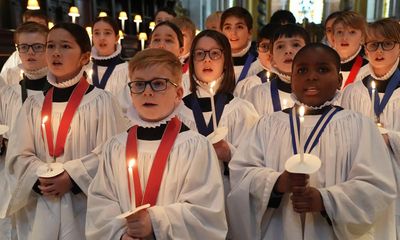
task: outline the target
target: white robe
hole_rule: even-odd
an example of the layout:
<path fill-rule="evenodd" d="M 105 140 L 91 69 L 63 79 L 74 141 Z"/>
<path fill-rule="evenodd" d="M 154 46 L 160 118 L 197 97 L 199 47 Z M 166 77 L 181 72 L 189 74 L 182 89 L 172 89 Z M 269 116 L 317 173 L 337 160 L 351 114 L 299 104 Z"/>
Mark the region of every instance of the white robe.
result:
<path fill-rule="evenodd" d="M 247 77 L 238 83 L 235 88 L 234 92 L 234 96 L 239 97 L 244 99 L 244 97 L 249 90 L 256 86 L 263 84 L 261 78 L 256 75 L 252 75 L 248 77 Z"/>
<path fill-rule="evenodd" d="M 10 85 L 14 85 L 19 83 L 22 79 L 22 72 L 23 72 L 19 66 L 14 66 L 16 67 L 9 68 L 5 70 L 5 73 L 4 78 L 5 84 Z"/>
<path fill-rule="evenodd" d="M 355 79 L 354 79 L 353 83 L 360 81 L 370 73 L 368 66 L 368 64 L 362 66 L 357 74 Z M 343 88 L 350 73 L 350 71 L 340 71 L 340 74 L 342 74 L 343 79 L 341 87 L 341 90 L 343 90 Z M 350 83 L 348 86 L 351 85 Z"/>
<path fill-rule="evenodd" d="M 63 154 L 56 161 L 62 163 L 65 169 L 71 178 L 83 192 L 76 194 L 69 192 L 56 199 L 47 198 L 34 192 L 32 188 L 38 178 L 36 172 L 38 167 L 44 165 L 47 157 L 41 134 L 41 112 L 44 96 L 40 94 L 27 98 L 17 117 L 15 125 L 11 132 L 6 161 L 6 171 L 15 180 L 8 183 L 12 192 L 11 199 L 4 204 L 7 208 L 7 217 L 15 213 L 18 239 L 84 239 L 84 231 L 86 207 L 86 196 L 89 185 L 97 171 L 98 161 L 94 153 L 90 154 L 93 150 L 112 136 L 126 129 L 127 127 L 117 104 L 110 93 L 95 88 L 84 97 L 73 118 L 66 141 Z M 55 136 L 67 103 L 63 102 L 52 104 L 52 127 Z"/>
<path fill-rule="evenodd" d="M 235 97 L 225 106 L 219 122 L 218 127 L 228 127 L 228 132 L 224 140 L 228 143 L 232 156 L 242 139 L 245 137 L 252 127 L 258 120 L 259 116 L 252 105 L 248 102 L 242 99 Z M 182 106 L 180 112 L 179 110 L 178 116 L 189 128 L 193 130 L 198 131 L 192 110 L 186 106 Z M 224 169 L 222 161 L 220 161 L 221 172 L 223 176 L 224 187 L 225 191 L 225 197 L 230 191 L 229 177 L 223 175 Z M 208 125 L 212 118 L 212 112 L 203 112 L 203 115 L 207 125 Z M 197 95 L 200 97 L 205 97 L 209 96 L 209 93 L 201 88 L 198 88 Z"/>
<path fill-rule="evenodd" d="M 264 69 L 262 65 L 258 59 L 255 60 L 255 61 L 251 63 L 250 67 L 246 75 L 245 74 L 245 78 L 256 74 Z M 237 82 L 241 74 L 242 70 L 244 66 L 245 65 L 237 65 L 239 66 L 234 66 L 234 71 L 236 82 Z M 245 81 L 245 79 L 244 79 L 240 81 Z"/>
<path fill-rule="evenodd" d="M 172 148 L 163 176 L 156 204 L 147 210 L 150 216 L 153 229 L 156 239 L 226 239 L 227 226 L 224 209 L 223 191 L 220 173 L 218 167 L 218 160 L 211 144 L 202 136 L 192 131 L 186 131 L 179 134 Z M 102 154 L 98 173 L 89 188 L 88 207 L 86 226 L 86 236 L 88 240 L 107 239 L 119 240 L 126 231 L 126 219 L 119 220 L 114 217 L 131 209 L 129 194 L 125 156 L 126 150 L 126 142 L 128 134 L 124 132 L 114 137 L 106 143 Z M 139 173 L 142 189 L 145 189 L 155 153 L 161 141 L 138 140 L 138 157 Z"/>
<path fill-rule="evenodd" d="M 268 82 L 259 85 L 252 88 L 245 94 L 243 98 L 248 101 L 252 103 L 254 107 L 260 116 L 272 114 L 274 112 L 272 99 L 271 92 L 271 84 Z M 294 103 L 289 93 L 287 93 L 278 89 L 280 100 L 282 110 L 283 109 L 291 107 L 295 104 Z"/>
<path fill-rule="evenodd" d="M 396 195 L 395 182 L 389 155 L 377 130 L 369 119 L 351 111 L 343 110 L 334 116 L 327 126 L 312 153 L 320 158 L 322 162 L 321 168 L 315 173 L 311 175 L 309 184 L 320 191 L 326 212 L 333 224 L 329 225 L 319 212 L 307 213 L 305 225 L 304 239 L 322 239 L 326 240 L 335 239 L 394 239 L 394 200 Z M 300 215 L 294 211 L 289 194 L 284 194 L 278 208 L 268 208 L 268 203 L 274 186 L 279 176 L 284 170 L 284 165 L 287 159 L 293 155 L 290 127 L 288 114 L 283 112 L 277 112 L 271 115 L 263 117 L 241 144 L 230 163 L 231 179 L 232 190 L 228 197 L 227 204 L 230 216 L 228 220 L 235 239 L 301 239 L 302 231 Z M 307 116 L 305 118 L 303 136 L 308 136 L 321 115 Z"/>
<path fill-rule="evenodd" d="M 124 88 L 130 82 L 129 77 L 128 62 L 123 62 L 125 63 L 117 64 L 115 68 L 110 76 L 104 89 L 105 90 L 110 92 L 115 96 L 117 97 L 118 95 Z M 92 62 L 90 62 L 86 67 L 88 74 L 88 82 L 93 85 L 92 78 Z M 107 68 L 108 67 L 102 66 L 98 66 L 98 77 L 100 82 Z"/>
<path fill-rule="evenodd" d="M 400 115 L 400 87 L 394 91 L 380 117 L 380 121 L 388 131 L 388 135 L 390 144 L 390 151 L 397 182 L 397 191 L 400 192 L 400 121 L 399 117 Z M 369 95 L 368 90 L 365 86 L 362 81 L 360 81 L 346 88 L 344 91 L 342 99 L 342 106 L 344 107 L 360 113 L 372 119 L 373 117 L 371 107 L 371 99 Z M 397 200 L 396 208 L 397 228 L 397 238 L 400 239 L 400 198 L 398 195 Z M 385 93 L 378 93 L 381 101 Z"/>
<path fill-rule="evenodd" d="M 7 74 L 6 72 L 8 68 L 13 68 L 17 66 L 21 63 L 21 59 L 20 59 L 18 51 L 17 50 L 13 52 L 4 64 L 1 70 L 1 71 L 0 75 L 2 76 L 5 81 L 6 79 Z"/>

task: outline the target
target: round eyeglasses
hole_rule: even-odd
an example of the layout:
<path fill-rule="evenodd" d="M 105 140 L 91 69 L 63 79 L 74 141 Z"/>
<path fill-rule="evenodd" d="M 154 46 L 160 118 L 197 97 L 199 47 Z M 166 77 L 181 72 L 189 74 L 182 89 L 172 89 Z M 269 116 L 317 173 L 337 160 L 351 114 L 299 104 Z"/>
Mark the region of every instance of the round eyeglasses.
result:
<path fill-rule="evenodd" d="M 267 43 L 259 43 L 257 46 L 258 51 L 264 53 L 268 52 L 269 50 L 269 44 Z"/>
<path fill-rule="evenodd" d="M 216 60 L 221 58 L 223 53 L 222 49 L 214 48 L 216 49 L 204 50 L 200 49 L 194 50 L 194 52 L 192 55 L 195 61 L 203 61 L 205 58 L 207 54 L 211 60 Z"/>
<path fill-rule="evenodd" d="M 36 44 L 17 44 L 16 46 L 19 52 L 22 53 L 27 53 L 29 50 L 29 48 L 33 48 L 32 49 L 34 53 L 44 52 L 45 50 L 46 45 L 44 44 L 38 43 L 34 43 Z"/>
<path fill-rule="evenodd" d="M 394 41 L 383 41 L 381 42 L 373 41 L 371 42 L 367 42 L 365 45 L 366 49 L 371 52 L 373 52 L 377 50 L 380 45 L 382 49 L 386 51 L 389 51 L 393 49 L 398 42 Z"/>
<path fill-rule="evenodd" d="M 153 79 L 145 81 L 139 80 L 135 80 L 128 83 L 131 93 L 135 94 L 139 94 L 144 92 L 146 88 L 147 85 L 150 85 L 151 89 L 155 92 L 158 92 L 166 90 L 168 82 L 173 85 L 173 86 L 178 87 L 178 85 L 170 80 L 166 78 L 153 78 Z"/>

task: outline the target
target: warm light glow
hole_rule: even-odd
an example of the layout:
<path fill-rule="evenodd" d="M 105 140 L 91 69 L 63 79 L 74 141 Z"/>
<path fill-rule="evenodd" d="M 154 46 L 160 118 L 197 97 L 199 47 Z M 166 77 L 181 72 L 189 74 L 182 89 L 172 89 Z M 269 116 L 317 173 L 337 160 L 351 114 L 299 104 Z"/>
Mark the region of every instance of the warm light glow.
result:
<path fill-rule="evenodd" d="M 42 125 L 43 125 L 47 122 L 48 118 L 47 114 L 46 116 L 43 117 L 42 121 Z"/>
<path fill-rule="evenodd" d="M 270 72 L 268 71 L 266 73 L 267 79 L 269 82 L 270 76 Z"/>
<path fill-rule="evenodd" d="M 198 35 L 201 31 L 198 29 L 196 29 L 195 35 Z"/>
<path fill-rule="evenodd" d="M 128 168 L 133 168 L 135 164 L 135 159 L 132 159 L 129 161 Z"/>
<path fill-rule="evenodd" d="M 300 119 L 303 118 L 304 118 L 305 111 L 305 107 L 304 106 L 300 106 L 299 109 L 299 113 Z"/>
<path fill-rule="evenodd" d="M 286 109 L 288 102 L 288 101 L 285 97 L 282 101 L 283 109 Z"/>
<path fill-rule="evenodd" d="M 48 23 L 48 28 L 51 29 L 54 25 L 54 23 L 50 21 Z"/>
<path fill-rule="evenodd" d="M 374 92 L 376 88 L 376 84 L 375 81 L 372 81 L 371 83 L 371 87 Z"/>
<path fill-rule="evenodd" d="M 87 32 L 90 37 L 92 36 L 92 27 L 89 26 L 85 28 Z"/>
<path fill-rule="evenodd" d="M 79 11 L 79 9 L 75 6 L 71 6 L 73 7 L 70 7 L 68 15 L 72 17 L 73 16 L 78 17 L 80 16 Z"/>
<path fill-rule="evenodd" d="M 119 19 L 122 20 L 127 20 L 128 18 L 127 13 L 125 11 L 121 11 L 119 14 Z"/>
<path fill-rule="evenodd" d="M 99 17 L 106 17 L 107 15 L 107 13 L 102 11 L 102 12 L 99 13 Z"/>
<path fill-rule="evenodd" d="M 39 10 L 40 8 L 39 4 L 37 0 L 28 0 L 27 9 L 32 10 Z"/>
<path fill-rule="evenodd" d="M 134 20 L 134 22 L 139 23 L 143 22 L 142 21 L 141 15 L 135 15 Z"/>
<path fill-rule="evenodd" d="M 152 32 L 153 31 L 156 25 L 155 22 L 150 22 L 149 25 L 149 30 L 150 28 Z"/>
<path fill-rule="evenodd" d="M 213 87 L 215 86 L 216 82 L 216 80 L 209 83 L 210 90 L 210 93 L 213 94 L 214 92 Z"/>
<path fill-rule="evenodd" d="M 145 40 L 145 42 L 148 38 L 147 39 L 147 34 L 145 32 L 141 32 L 139 35 L 139 40 Z"/>

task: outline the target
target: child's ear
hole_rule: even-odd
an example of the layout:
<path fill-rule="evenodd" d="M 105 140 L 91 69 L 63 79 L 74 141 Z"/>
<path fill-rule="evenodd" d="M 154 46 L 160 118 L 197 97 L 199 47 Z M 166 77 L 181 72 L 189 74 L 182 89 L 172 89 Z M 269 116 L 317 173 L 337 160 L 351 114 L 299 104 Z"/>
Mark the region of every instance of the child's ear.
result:
<path fill-rule="evenodd" d="M 175 103 L 178 104 L 180 103 L 183 97 L 183 90 L 182 86 L 178 86 L 180 87 L 177 87 L 177 94 L 176 98 Z"/>
<path fill-rule="evenodd" d="M 183 52 L 184 52 L 184 48 L 182 47 L 180 47 L 179 50 L 179 57 L 182 56 Z"/>
<path fill-rule="evenodd" d="M 80 61 L 81 65 L 82 66 L 83 66 L 89 63 L 91 54 L 90 52 L 86 52 L 82 54 L 81 57 Z"/>
<path fill-rule="evenodd" d="M 342 73 L 339 73 L 339 79 L 338 77 L 339 82 L 338 86 L 338 90 L 340 90 L 342 85 L 343 77 Z"/>

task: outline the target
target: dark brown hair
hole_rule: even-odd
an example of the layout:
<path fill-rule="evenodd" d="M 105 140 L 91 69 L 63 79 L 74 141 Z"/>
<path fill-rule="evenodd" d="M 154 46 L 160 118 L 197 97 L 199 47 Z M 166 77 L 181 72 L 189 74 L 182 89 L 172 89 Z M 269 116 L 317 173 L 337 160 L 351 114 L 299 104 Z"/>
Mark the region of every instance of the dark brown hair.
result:
<path fill-rule="evenodd" d="M 224 57 L 224 63 L 223 67 L 224 71 L 224 75 L 219 88 L 216 93 L 233 93 L 235 86 L 235 77 L 233 65 L 233 61 L 229 41 L 224 34 L 214 30 L 204 30 L 197 35 L 193 40 L 190 52 L 189 65 L 190 89 L 192 93 L 196 91 L 197 85 L 193 76 L 195 74 L 194 69 L 194 60 L 192 56 L 196 48 L 198 42 L 201 38 L 206 37 L 212 38 L 219 45 L 222 50 Z"/>

